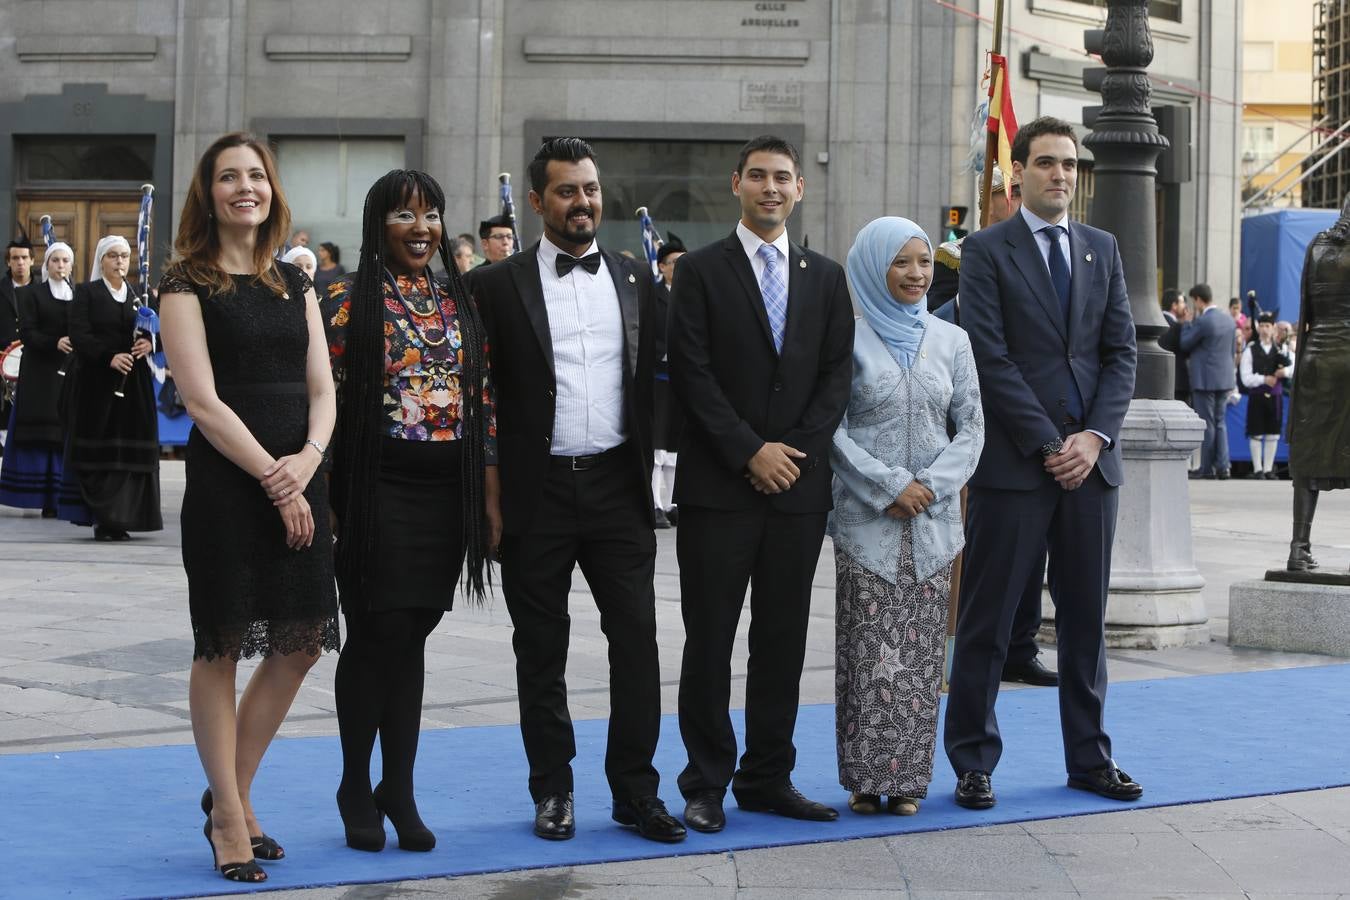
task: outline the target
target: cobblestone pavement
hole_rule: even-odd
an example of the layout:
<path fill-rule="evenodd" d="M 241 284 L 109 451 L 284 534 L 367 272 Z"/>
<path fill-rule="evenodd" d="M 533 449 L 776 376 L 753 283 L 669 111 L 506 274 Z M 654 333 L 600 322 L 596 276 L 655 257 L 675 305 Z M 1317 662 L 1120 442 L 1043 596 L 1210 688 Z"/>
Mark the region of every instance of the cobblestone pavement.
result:
<path fill-rule="evenodd" d="M 472 898 L 935 897 L 1108 897 L 1301 898 L 1350 896 L 1350 788 L 1009 825 L 713 855 L 389 884 L 272 893 L 267 896 L 368 900 L 390 897 L 447 896 Z M 168 462 L 162 469 L 166 531 L 124 544 L 96 544 L 88 530 L 0 509 L 0 754 L 190 743 L 185 681 L 192 648 L 178 546 L 177 512 L 183 489 L 182 463 Z M 1280 562 L 1287 550 L 1290 515 L 1289 482 L 1191 482 L 1193 536 L 1214 640 L 1205 646 L 1158 651 L 1110 651 L 1111 676 L 1114 681 L 1326 664 L 1326 657 L 1234 649 L 1227 646 L 1228 587 Z M 483 611 L 455 610 L 428 642 L 424 728 L 513 723 L 517 720 L 509 620 L 500 597 Z M 606 646 L 582 579 L 574 579 L 569 684 L 572 714 L 577 719 L 608 715 Z M 673 531 L 658 532 L 657 593 L 663 712 L 674 712 L 682 640 Z M 833 572 L 827 545 L 817 572 L 801 702 L 833 701 Z M 336 734 L 331 684 L 336 655 L 328 655 L 313 669 L 280 733 L 285 737 Z M 1350 562 L 1350 492 L 1333 492 L 1321 500 L 1314 540 L 1324 566 L 1342 572 Z M 744 682 L 746 616 L 733 669 L 735 705 Z"/>

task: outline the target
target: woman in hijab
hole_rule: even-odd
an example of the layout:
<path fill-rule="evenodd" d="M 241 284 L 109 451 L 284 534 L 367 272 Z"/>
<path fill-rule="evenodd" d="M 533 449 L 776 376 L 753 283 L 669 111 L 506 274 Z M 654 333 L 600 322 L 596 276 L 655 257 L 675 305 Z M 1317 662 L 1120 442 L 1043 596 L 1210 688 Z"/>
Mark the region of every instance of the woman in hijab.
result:
<path fill-rule="evenodd" d="M 44 518 L 55 518 L 62 473 L 63 429 L 58 409 L 62 383 L 61 366 L 72 349 L 67 314 L 74 293 L 70 283 L 74 251 L 62 241 L 47 247 L 41 272 L 41 282 L 18 290 L 16 297 L 19 313 L 19 336 L 23 346 L 18 389 L 9 422 L 9 436 L 0 473 L 0 504 L 26 509 L 41 509 Z"/>
<path fill-rule="evenodd" d="M 68 440 L 58 512 L 61 518 L 83 525 L 93 524 L 96 541 L 129 541 L 131 531 L 157 531 L 163 528 L 160 506 L 158 421 L 153 392 L 153 377 L 145 357 L 153 351 L 152 338 L 136 329 L 137 313 L 126 277 L 132 253 L 126 238 L 112 234 L 98 241 L 93 268 L 99 277 L 76 287 L 70 309 L 70 336 L 79 364 L 68 405 Z"/>
<path fill-rule="evenodd" d="M 883 217 L 864 226 L 847 256 L 846 271 L 852 295 L 864 315 L 855 332 L 852 387 L 846 415 L 833 438 L 834 506 L 831 521 L 836 563 L 836 733 L 840 784 L 851 792 L 848 805 L 855 813 L 874 814 L 884 808 L 896 815 L 915 815 L 931 781 L 952 563 L 963 544 L 959 491 L 975 470 L 985 437 L 975 361 L 964 330 L 928 314 L 926 293 L 933 277 L 933 250 L 925 232 L 907 218 Z"/>

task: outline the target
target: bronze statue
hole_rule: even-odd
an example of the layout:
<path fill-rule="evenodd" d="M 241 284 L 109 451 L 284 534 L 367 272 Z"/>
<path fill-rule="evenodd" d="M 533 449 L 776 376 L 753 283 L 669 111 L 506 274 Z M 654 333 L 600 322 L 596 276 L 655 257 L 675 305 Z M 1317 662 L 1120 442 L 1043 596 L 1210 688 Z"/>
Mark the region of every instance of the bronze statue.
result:
<path fill-rule="evenodd" d="M 1287 570 L 1301 573 L 1318 567 L 1310 549 L 1311 528 L 1320 491 L 1350 488 L 1350 367 L 1350 195 L 1346 196 L 1339 219 L 1330 229 L 1317 235 L 1308 248 L 1302 276 L 1300 319 L 1297 334 L 1297 366 L 1294 376 L 1288 427 L 1289 463 L 1294 486 L 1293 531 Z"/>

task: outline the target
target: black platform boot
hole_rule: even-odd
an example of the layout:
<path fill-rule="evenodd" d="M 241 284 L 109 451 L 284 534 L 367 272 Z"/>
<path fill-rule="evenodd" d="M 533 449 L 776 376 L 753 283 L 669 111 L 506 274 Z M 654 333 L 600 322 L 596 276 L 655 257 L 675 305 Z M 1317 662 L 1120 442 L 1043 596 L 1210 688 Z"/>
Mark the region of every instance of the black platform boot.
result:
<path fill-rule="evenodd" d="M 1309 488 L 1306 481 L 1301 480 L 1294 482 L 1293 521 L 1293 531 L 1287 567 L 1288 572 L 1306 572 L 1317 568 L 1318 564 L 1310 552 L 1310 534 L 1318 497 L 1318 492 Z"/>

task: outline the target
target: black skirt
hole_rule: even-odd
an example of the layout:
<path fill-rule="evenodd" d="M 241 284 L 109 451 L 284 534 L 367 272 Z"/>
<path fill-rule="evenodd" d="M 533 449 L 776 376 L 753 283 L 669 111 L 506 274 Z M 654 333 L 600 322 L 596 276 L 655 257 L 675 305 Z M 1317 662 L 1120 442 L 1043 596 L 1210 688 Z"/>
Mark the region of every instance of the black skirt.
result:
<path fill-rule="evenodd" d="M 462 448 L 460 441 L 421 441 L 382 437 L 376 489 L 374 555 L 360 566 L 370 609 L 375 612 L 411 608 L 451 610 L 465 554 L 461 470 Z"/>
<path fill-rule="evenodd" d="M 1253 388 L 1248 395 L 1248 402 L 1245 426 L 1245 434 L 1250 437 L 1280 434 L 1282 430 L 1284 398 L 1283 394 L 1274 394 L 1269 387 Z"/>

